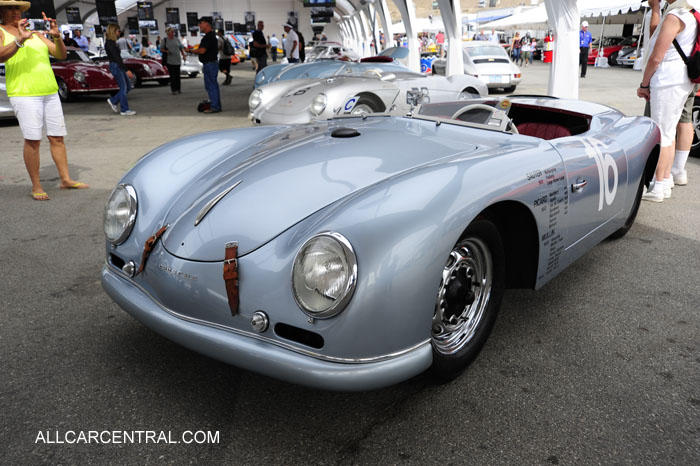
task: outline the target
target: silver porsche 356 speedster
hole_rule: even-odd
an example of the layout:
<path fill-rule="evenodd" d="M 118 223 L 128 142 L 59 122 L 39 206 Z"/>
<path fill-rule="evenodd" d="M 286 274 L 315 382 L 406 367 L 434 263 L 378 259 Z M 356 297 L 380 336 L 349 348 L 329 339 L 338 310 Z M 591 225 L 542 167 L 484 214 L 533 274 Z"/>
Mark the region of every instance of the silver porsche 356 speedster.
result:
<path fill-rule="evenodd" d="M 549 98 L 517 97 L 424 105 L 409 116 L 356 116 L 296 126 L 265 126 L 209 132 L 171 142 L 146 155 L 122 178 L 110 196 L 105 209 L 106 259 L 102 274 L 102 286 L 120 306 L 150 328 L 185 347 L 236 366 L 291 382 L 332 390 L 368 390 L 397 383 L 430 369 L 437 379 L 447 380 L 461 373 L 478 354 L 493 326 L 506 288 L 540 288 L 601 240 L 623 236 L 634 223 L 644 185 L 649 183 L 658 157 L 659 131 L 650 118 L 630 117 L 598 104 Z"/>

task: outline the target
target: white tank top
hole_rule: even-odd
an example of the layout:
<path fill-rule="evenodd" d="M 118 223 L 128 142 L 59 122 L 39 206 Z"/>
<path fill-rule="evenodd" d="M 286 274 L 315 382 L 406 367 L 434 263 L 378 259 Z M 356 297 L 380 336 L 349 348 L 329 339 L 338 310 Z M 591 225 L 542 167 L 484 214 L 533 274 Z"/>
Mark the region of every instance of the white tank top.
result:
<path fill-rule="evenodd" d="M 654 87 L 661 87 L 691 82 L 686 71 L 686 66 L 672 43 L 664 56 L 663 60 L 652 77 L 650 84 Z M 681 48 L 687 56 L 691 53 L 697 36 L 697 22 L 693 14 L 686 10 L 676 10 L 668 13 L 668 15 L 675 15 L 684 23 L 685 28 L 675 37 Z M 649 52 L 653 51 L 658 36 L 656 33 L 651 39 L 649 45 Z M 659 32 L 663 24 L 664 18 L 658 26 Z"/>

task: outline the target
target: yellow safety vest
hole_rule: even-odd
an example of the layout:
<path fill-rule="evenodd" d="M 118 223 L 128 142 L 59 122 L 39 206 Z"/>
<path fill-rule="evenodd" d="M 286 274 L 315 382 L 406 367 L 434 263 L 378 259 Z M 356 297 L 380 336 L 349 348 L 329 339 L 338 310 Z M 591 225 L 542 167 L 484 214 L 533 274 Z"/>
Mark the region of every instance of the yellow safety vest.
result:
<path fill-rule="evenodd" d="M 20 48 L 12 57 L 5 62 L 7 96 L 12 97 L 26 97 L 51 95 L 58 91 L 57 83 L 50 62 L 48 48 L 42 39 L 33 35 L 30 39 L 24 42 L 24 47 Z M 4 37 L 4 46 L 12 43 L 17 38 L 1 27 Z"/>

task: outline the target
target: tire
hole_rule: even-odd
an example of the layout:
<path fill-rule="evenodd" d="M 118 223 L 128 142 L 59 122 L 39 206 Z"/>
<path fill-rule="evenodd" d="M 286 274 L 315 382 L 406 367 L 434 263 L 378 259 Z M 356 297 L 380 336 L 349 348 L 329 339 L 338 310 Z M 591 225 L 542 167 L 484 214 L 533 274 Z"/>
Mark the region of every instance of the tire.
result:
<path fill-rule="evenodd" d="M 470 87 L 463 90 L 462 90 L 458 97 L 458 100 L 469 100 L 480 96 L 480 95 L 477 90 L 471 87 Z"/>
<path fill-rule="evenodd" d="M 615 52 L 608 56 L 608 63 L 610 67 L 613 67 L 618 66 L 617 59 L 619 53 L 617 52 Z"/>
<path fill-rule="evenodd" d="M 197 77 L 199 73 L 195 72 L 189 73 L 189 78 L 195 78 Z"/>
<path fill-rule="evenodd" d="M 67 102 L 71 100 L 71 95 L 68 89 L 68 87 L 66 83 L 63 79 L 57 78 L 58 91 L 59 97 L 62 102 Z"/>
<path fill-rule="evenodd" d="M 140 76 L 132 71 L 132 74 L 135 76 L 133 84 L 133 87 L 141 87 L 142 85 L 142 80 Z"/>
<path fill-rule="evenodd" d="M 170 79 L 169 78 L 167 79 L 158 79 L 158 81 L 159 85 L 164 86 L 168 84 L 169 84 Z"/>
<path fill-rule="evenodd" d="M 511 93 L 515 91 L 516 90 L 516 86 L 511 86 L 503 89 L 507 93 Z"/>
<path fill-rule="evenodd" d="M 379 110 L 376 105 L 371 99 L 364 97 L 360 98 L 351 111 L 350 114 L 354 115 L 358 115 L 378 112 Z"/>
<path fill-rule="evenodd" d="M 449 255 L 441 277 L 431 328 L 431 341 L 433 357 L 432 374 L 438 382 L 445 382 L 453 379 L 462 373 L 476 357 L 485 343 L 494 325 L 503 298 L 505 278 L 505 266 L 503 242 L 497 228 L 491 221 L 484 219 L 476 219 L 466 230 Z"/>
<path fill-rule="evenodd" d="M 700 99 L 696 96 L 692 110 L 692 119 L 694 134 L 693 140 L 690 151 L 690 155 L 696 157 L 700 157 Z"/>
<path fill-rule="evenodd" d="M 623 226 L 610 235 L 607 239 L 612 240 L 621 238 L 626 235 L 631 228 L 635 221 L 641 203 L 644 186 L 644 176 L 642 176 L 637 190 L 635 196 L 634 202 L 631 210 Z"/>

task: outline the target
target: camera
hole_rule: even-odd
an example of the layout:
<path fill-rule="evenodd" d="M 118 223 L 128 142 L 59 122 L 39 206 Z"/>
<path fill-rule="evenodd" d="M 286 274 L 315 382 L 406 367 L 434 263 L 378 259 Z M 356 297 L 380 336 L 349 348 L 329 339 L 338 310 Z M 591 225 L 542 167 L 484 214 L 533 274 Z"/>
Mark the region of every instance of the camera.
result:
<path fill-rule="evenodd" d="M 48 31 L 50 28 L 50 23 L 49 21 L 34 19 L 35 20 L 30 19 L 28 22 L 27 29 L 35 31 Z"/>

